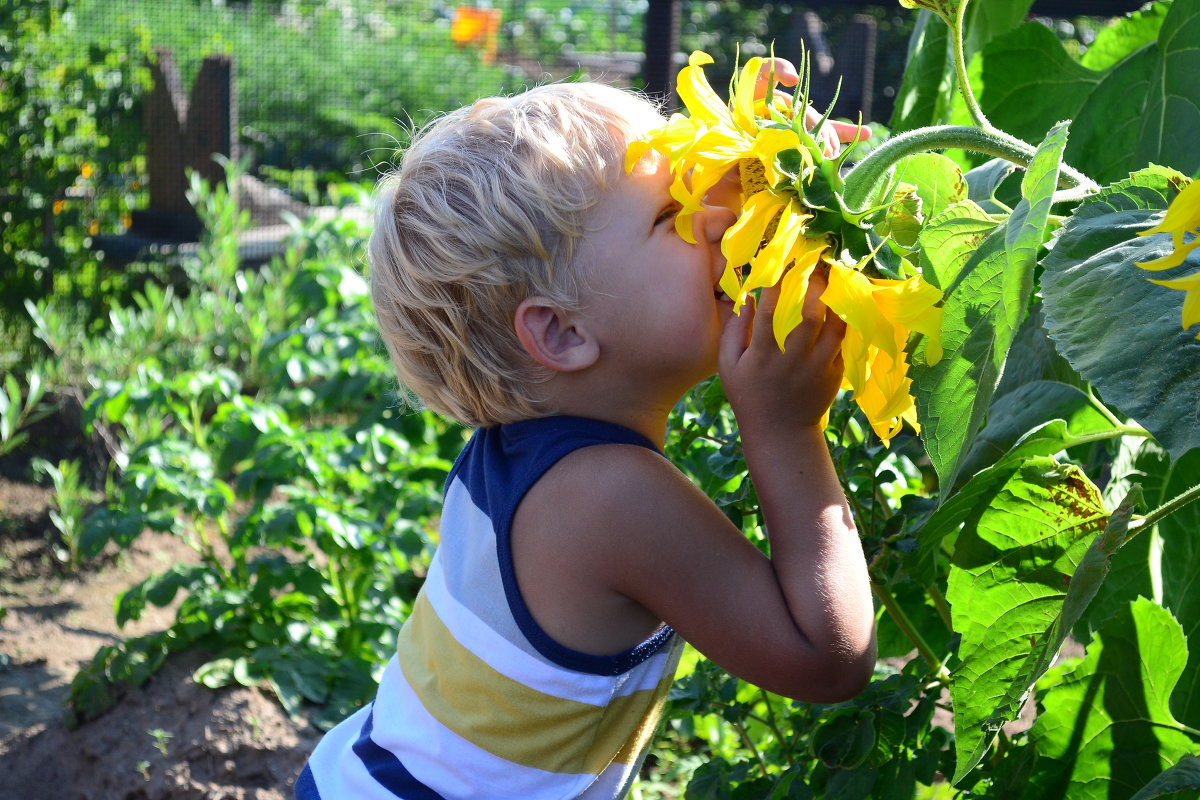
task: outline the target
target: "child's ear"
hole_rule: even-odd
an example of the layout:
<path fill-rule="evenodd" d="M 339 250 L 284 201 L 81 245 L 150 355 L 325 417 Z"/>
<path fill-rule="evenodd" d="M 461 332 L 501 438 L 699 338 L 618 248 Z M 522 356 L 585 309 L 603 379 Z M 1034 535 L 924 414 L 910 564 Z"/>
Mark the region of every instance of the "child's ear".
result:
<path fill-rule="evenodd" d="M 514 325 L 517 336 L 523 347 L 535 361 L 548 368 L 561 372 L 569 372 L 584 369 L 594 364 L 599 354 L 598 342 L 589 333 L 584 325 L 572 314 L 544 297 L 536 296 L 523 300 L 518 306 L 514 315 Z"/>

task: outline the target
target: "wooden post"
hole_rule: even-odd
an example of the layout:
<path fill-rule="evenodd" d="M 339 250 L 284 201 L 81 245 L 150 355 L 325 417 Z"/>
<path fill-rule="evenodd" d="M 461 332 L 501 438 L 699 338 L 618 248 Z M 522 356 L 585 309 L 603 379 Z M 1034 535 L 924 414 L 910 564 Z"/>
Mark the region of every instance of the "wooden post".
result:
<path fill-rule="evenodd" d="M 144 122 L 147 139 L 147 159 L 149 199 L 148 214 L 156 219 L 156 228 L 175 219 L 193 238 L 196 231 L 196 215 L 186 197 L 188 182 L 186 170 L 194 170 L 209 182 L 224 181 L 224 170 L 212 157 L 216 153 L 231 159 L 237 159 L 236 120 L 233 61 L 229 56 L 210 56 L 205 58 L 190 95 L 185 94 L 179 70 L 169 50 L 157 49 L 157 58 L 150 66 L 155 86 L 145 101 Z"/>
<path fill-rule="evenodd" d="M 674 55 L 678 50 L 681 7 L 681 0 L 649 0 L 645 19 L 644 42 L 644 58 L 642 75 L 645 92 L 656 99 L 663 99 L 668 110 L 674 110 L 679 103 L 674 91 L 675 74 Z"/>
<path fill-rule="evenodd" d="M 149 207 L 166 213 L 187 214 L 192 212 L 185 193 L 183 121 L 186 117 L 188 100 L 182 86 L 181 76 L 170 51 L 159 48 L 149 66 L 153 80 L 153 89 L 144 101 L 143 124 L 146 135 Z"/>

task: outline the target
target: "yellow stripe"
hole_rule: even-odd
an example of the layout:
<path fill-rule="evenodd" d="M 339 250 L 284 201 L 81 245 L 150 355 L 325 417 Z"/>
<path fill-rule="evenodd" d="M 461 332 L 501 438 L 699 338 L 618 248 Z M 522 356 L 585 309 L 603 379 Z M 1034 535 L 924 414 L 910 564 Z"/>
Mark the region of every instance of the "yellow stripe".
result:
<path fill-rule="evenodd" d="M 667 673 L 656 687 L 613 699 L 604 707 L 548 695 L 502 675 L 456 640 L 421 592 L 399 636 L 398 655 L 402 672 L 428 712 L 447 728 L 468 741 L 510 762 L 551 772 L 571 774 L 599 774 L 610 762 L 632 763 L 653 732 L 673 675 Z"/>

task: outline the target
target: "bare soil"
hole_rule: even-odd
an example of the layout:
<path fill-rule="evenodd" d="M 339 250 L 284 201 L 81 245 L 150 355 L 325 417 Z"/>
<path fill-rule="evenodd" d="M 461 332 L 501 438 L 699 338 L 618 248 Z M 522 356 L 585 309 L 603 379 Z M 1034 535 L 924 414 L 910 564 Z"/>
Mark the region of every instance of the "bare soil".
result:
<path fill-rule="evenodd" d="M 113 709 L 71 731 L 63 723 L 70 680 L 101 646 L 122 638 L 166 628 L 173 618 L 173 609 L 148 609 L 144 618 L 118 631 L 113 614 L 113 597 L 146 576 L 195 556 L 180 540 L 168 535 L 145 532 L 128 551 L 108 553 L 75 570 L 65 570 L 53 552 L 55 533 L 47 512 L 54 502 L 50 489 L 0 476 L 0 672 L 0 800 L 31 800 L 44 797 L 98 800 L 280 800 L 291 797 L 294 780 L 320 734 L 312 726 L 293 722 L 273 698 L 255 689 L 239 688 L 214 691 L 193 682 L 192 673 L 204 660 L 204 653 L 186 653 L 172 658 L 142 687 L 128 690 Z"/>

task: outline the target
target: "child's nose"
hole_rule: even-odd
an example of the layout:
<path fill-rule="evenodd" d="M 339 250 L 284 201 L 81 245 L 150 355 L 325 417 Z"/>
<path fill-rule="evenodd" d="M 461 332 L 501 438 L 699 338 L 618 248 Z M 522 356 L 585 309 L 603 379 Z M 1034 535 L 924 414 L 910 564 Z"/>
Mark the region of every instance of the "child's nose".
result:
<path fill-rule="evenodd" d="M 701 240 L 712 244 L 719 243 L 725 232 L 736 220 L 737 216 L 733 210 L 720 206 L 706 206 L 700 213 L 700 234 Z"/>

